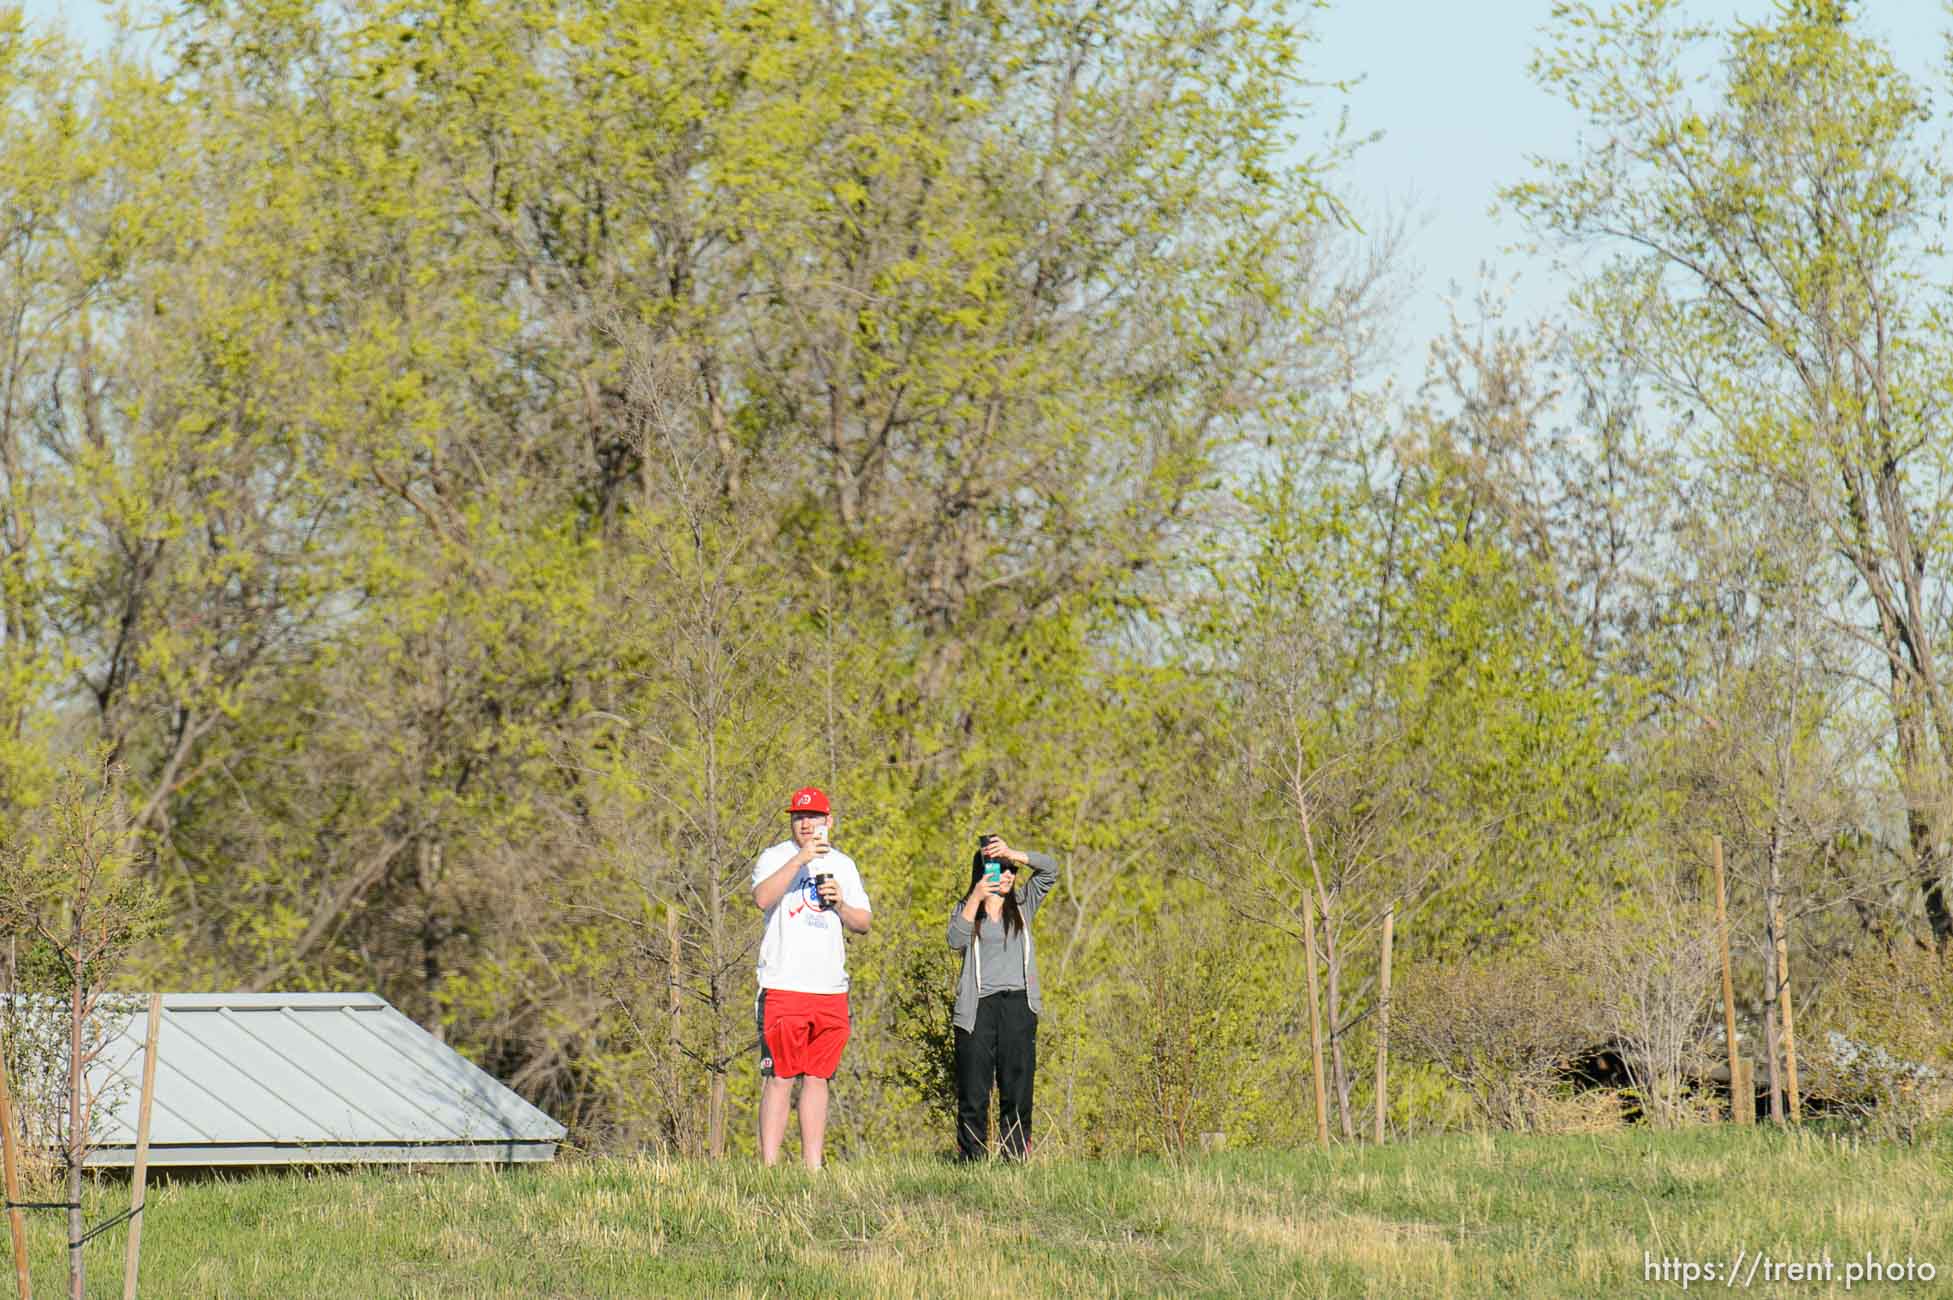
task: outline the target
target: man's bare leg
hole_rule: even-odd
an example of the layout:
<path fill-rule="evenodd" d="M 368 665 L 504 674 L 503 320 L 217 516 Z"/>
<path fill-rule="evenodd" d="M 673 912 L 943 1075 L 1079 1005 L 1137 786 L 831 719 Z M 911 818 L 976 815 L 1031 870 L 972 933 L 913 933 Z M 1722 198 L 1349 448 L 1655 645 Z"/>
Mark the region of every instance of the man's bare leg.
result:
<path fill-rule="evenodd" d="M 808 1168 L 817 1169 L 821 1166 L 829 1097 L 828 1081 L 808 1074 L 803 1078 L 799 1104 L 800 1128 L 803 1160 Z"/>
<path fill-rule="evenodd" d="M 791 1108 L 792 1078 L 765 1077 L 763 1081 L 759 1109 L 759 1135 L 761 1156 L 764 1165 L 771 1166 L 777 1163 Z M 822 1092 L 824 1105 L 825 1087 L 823 1082 Z"/>

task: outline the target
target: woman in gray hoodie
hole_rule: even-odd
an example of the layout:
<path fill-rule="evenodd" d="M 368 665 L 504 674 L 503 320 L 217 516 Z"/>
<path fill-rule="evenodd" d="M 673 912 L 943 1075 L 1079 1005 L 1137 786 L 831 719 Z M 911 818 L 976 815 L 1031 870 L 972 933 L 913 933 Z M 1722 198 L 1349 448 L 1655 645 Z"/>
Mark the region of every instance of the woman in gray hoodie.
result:
<path fill-rule="evenodd" d="M 1000 1146 L 1007 1157 L 1021 1158 L 1028 1154 L 1035 1068 L 1035 1035 L 1043 1005 L 1029 923 L 1057 881 L 1058 865 L 1050 855 L 1012 849 L 1001 837 L 990 835 L 972 858 L 970 891 L 951 911 L 947 931 L 948 947 L 964 954 L 954 1014 L 958 1101 L 958 1148 L 960 1159 L 975 1160 L 987 1154 L 990 1091 L 994 1083 L 998 1093 Z M 1028 865 L 1031 873 L 1020 898 L 1015 887 L 1020 870 Z M 986 863 L 999 863 L 999 877 L 991 882 Z"/>

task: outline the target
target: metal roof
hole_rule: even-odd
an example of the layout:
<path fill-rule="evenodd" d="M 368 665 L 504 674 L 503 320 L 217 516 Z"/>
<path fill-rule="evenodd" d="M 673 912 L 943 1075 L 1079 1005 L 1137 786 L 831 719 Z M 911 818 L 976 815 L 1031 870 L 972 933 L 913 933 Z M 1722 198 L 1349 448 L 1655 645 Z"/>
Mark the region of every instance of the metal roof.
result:
<path fill-rule="evenodd" d="M 550 1160 L 565 1128 L 436 1038 L 375 994 L 364 993 L 164 994 L 148 1160 L 152 1167 L 350 1162 Z M 90 1165 L 132 1165 L 148 997 L 136 997 L 117 1037 L 90 1068 L 91 1086 L 103 1096 L 91 1133 Z"/>

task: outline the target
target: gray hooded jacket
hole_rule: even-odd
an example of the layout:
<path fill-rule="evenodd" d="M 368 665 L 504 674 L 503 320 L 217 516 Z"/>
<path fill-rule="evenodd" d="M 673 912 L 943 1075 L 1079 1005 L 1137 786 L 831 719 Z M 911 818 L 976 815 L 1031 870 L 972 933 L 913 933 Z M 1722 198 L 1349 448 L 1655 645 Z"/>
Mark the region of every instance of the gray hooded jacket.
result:
<path fill-rule="evenodd" d="M 1042 1014 L 1041 990 L 1031 936 L 1031 922 L 1040 905 L 1058 881 L 1058 863 L 1048 853 L 1026 852 L 1031 873 L 1018 906 L 1025 925 L 1021 932 L 1005 938 L 999 925 L 984 926 L 985 937 L 977 937 L 975 925 L 961 914 L 967 895 L 952 906 L 947 931 L 948 947 L 963 953 L 963 962 L 953 1014 L 953 1024 L 967 1032 L 974 1031 L 978 1001 L 982 995 L 980 947 L 1001 943 L 1013 948 L 1021 946 L 1025 987 L 1031 1012 Z"/>

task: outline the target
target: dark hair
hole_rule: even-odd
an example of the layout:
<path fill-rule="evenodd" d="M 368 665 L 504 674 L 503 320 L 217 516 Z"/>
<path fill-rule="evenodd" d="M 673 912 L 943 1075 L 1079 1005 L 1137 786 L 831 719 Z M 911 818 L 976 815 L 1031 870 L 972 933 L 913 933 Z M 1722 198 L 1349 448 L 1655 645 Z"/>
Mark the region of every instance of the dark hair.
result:
<path fill-rule="evenodd" d="M 1015 888 L 1002 896 L 1002 920 L 1006 937 L 1023 931 L 1024 925 Z M 984 874 L 984 854 L 980 848 L 973 855 L 969 888 L 973 889 Z M 987 907 L 979 907 L 973 927 L 973 933 L 979 931 L 986 917 Z M 1016 864 L 1004 863 L 1005 867 L 1015 872 Z"/>

